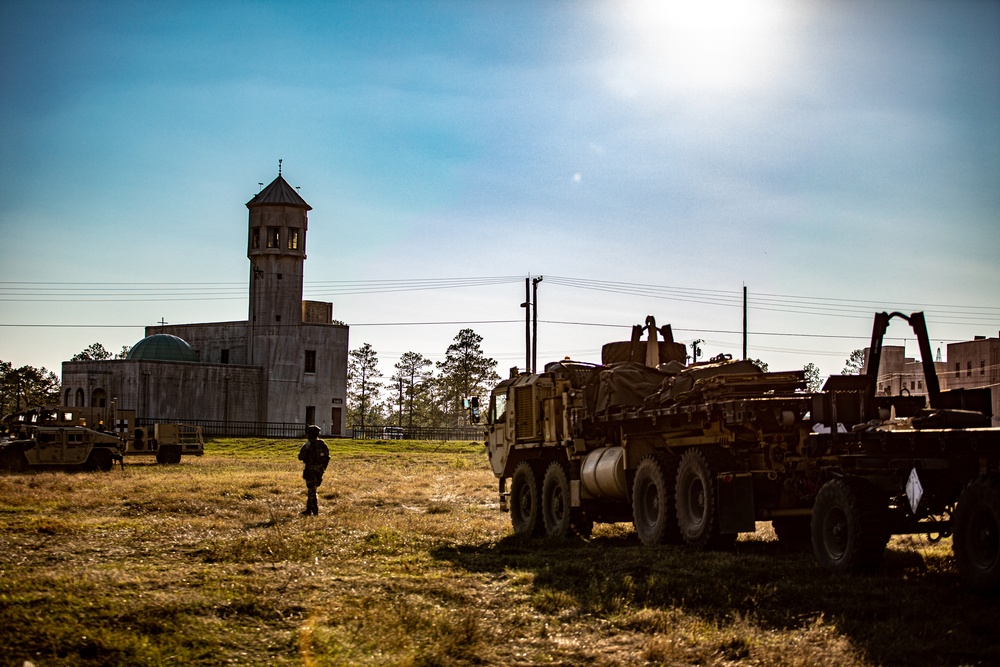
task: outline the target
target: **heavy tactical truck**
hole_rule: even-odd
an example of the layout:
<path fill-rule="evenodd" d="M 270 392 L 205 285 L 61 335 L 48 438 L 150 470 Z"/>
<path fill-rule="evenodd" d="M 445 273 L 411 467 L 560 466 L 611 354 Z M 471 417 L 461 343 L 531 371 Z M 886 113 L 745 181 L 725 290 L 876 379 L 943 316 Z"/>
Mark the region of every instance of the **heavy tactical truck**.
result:
<path fill-rule="evenodd" d="M 685 347 L 673 341 L 669 325 L 658 330 L 652 317 L 634 328 L 631 342 L 605 344 L 600 365 L 563 360 L 546 365 L 542 373 L 513 373 L 493 390 L 487 412 L 487 454 L 499 484 L 500 509 L 509 512 L 515 534 L 561 538 L 573 532 L 587 535 L 595 522 L 632 522 L 642 544 L 681 543 L 700 548 L 727 546 L 742 532 L 754 532 L 756 521 L 770 521 L 779 540 L 811 542 L 817 563 L 836 573 L 868 571 L 878 563 L 892 534 L 952 535 L 957 564 L 966 582 L 982 587 L 1000 586 L 1000 429 L 991 428 L 989 389 L 940 391 L 923 314 L 878 313 L 875 318 L 866 375 L 831 376 L 821 391 L 807 394 L 803 371 L 767 373 L 750 361 L 736 361 L 723 355 L 708 362 L 685 366 Z M 920 346 L 928 397 L 875 395 L 885 329 L 894 316 L 910 322 Z"/>

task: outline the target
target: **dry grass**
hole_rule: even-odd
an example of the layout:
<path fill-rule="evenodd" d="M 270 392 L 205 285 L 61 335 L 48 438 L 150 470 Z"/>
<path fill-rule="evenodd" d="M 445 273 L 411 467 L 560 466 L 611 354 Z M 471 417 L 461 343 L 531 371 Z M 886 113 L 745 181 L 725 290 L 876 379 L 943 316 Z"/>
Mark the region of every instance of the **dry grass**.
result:
<path fill-rule="evenodd" d="M 764 523 L 756 534 L 742 536 L 734 552 L 699 554 L 678 548 L 643 549 L 626 525 L 598 526 L 592 540 L 560 544 L 512 538 L 507 516 L 497 511 L 495 484 L 480 446 L 451 443 L 332 443 L 333 462 L 320 492 L 320 517 L 300 517 L 306 495 L 296 458 L 297 442 L 243 440 L 209 443 L 207 456 L 174 466 L 135 464 L 108 474 L 50 472 L 0 477 L 0 647 L 0 664 L 83 665 L 255 664 L 352 665 L 813 665 L 997 664 L 1000 660 L 998 599 L 964 592 L 951 565 L 949 539 L 934 545 L 921 538 L 896 538 L 878 575 L 862 578 L 833 578 L 815 568 L 809 552 L 781 548 Z"/>

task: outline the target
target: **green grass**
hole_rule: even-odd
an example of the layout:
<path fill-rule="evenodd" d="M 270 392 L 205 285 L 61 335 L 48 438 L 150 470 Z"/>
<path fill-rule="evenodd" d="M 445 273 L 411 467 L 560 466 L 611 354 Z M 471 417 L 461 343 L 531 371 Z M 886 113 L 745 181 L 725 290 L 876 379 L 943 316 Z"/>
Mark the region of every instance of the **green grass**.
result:
<path fill-rule="evenodd" d="M 738 541 L 734 551 L 699 553 L 676 547 L 644 548 L 626 524 L 598 527 L 589 541 L 524 540 L 511 535 L 508 516 L 497 511 L 496 486 L 480 443 L 328 441 L 333 458 L 320 493 L 320 517 L 301 517 L 305 494 L 296 457 L 299 441 L 235 439 L 207 442 L 205 456 L 167 467 L 139 461 L 107 474 L 52 472 L 0 477 L 0 665 L 218 665 L 727 665 L 736 663 L 790 665 L 1000 664 L 998 597 L 967 592 L 960 585 L 950 557 L 950 539 L 935 544 L 921 538 L 894 538 L 880 571 L 868 577 L 834 578 L 816 567 L 809 552 L 778 545 L 766 524 Z"/>

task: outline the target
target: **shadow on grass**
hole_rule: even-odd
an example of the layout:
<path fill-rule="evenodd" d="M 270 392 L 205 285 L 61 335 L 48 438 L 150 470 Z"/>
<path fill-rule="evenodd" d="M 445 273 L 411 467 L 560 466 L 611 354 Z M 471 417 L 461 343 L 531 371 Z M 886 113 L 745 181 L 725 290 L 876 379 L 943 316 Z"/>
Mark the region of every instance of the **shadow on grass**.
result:
<path fill-rule="evenodd" d="M 630 630 L 650 630 L 630 623 L 629 617 L 644 618 L 638 611 L 678 609 L 719 625 L 743 617 L 765 627 L 792 631 L 813 626 L 817 619 L 834 626 L 873 662 L 888 665 L 927 664 L 955 665 L 1000 664 L 1000 595 L 969 592 L 961 586 L 956 572 L 945 567 L 928 567 L 919 552 L 889 549 L 879 571 L 869 576 L 837 577 L 818 568 L 808 548 L 789 548 L 772 541 L 739 541 L 733 550 L 722 552 L 697 552 L 681 546 L 644 547 L 633 537 L 597 537 L 588 541 L 533 540 L 511 536 L 496 542 L 448 546 L 431 552 L 434 557 L 471 572 L 513 579 L 529 573 L 533 604 L 538 612 L 554 615 L 585 614 L 608 619 Z"/>

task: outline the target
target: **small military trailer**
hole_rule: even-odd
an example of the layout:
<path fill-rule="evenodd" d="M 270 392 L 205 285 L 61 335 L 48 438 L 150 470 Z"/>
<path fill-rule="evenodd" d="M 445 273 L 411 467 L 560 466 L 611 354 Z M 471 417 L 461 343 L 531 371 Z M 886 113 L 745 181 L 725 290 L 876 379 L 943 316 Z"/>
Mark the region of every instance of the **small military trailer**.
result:
<path fill-rule="evenodd" d="M 130 456 L 153 456 L 158 464 L 178 464 L 184 455 L 202 456 L 204 452 L 204 442 L 201 426 L 176 423 L 158 423 L 153 425 L 151 435 L 147 429 L 139 428 L 134 429 L 131 438 L 126 438 L 123 454 Z"/>

